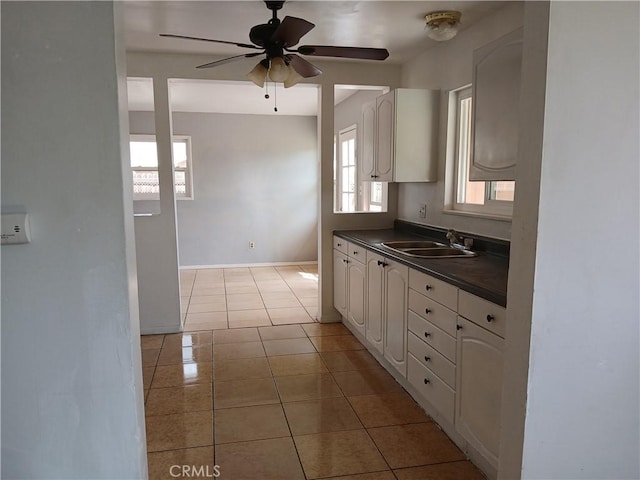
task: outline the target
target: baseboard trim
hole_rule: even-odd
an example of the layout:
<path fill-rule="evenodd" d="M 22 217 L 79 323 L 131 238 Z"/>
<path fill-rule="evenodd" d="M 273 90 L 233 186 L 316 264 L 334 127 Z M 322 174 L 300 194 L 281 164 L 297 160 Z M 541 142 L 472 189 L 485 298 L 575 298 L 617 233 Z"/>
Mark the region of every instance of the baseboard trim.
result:
<path fill-rule="evenodd" d="M 266 267 L 290 266 L 297 265 L 317 265 L 318 261 L 301 261 L 295 262 L 272 262 L 258 263 L 236 264 L 226 264 L 204 265 L 197 265 L 179 266 L 179 270 L 204 269 L 236 268 Z"/>

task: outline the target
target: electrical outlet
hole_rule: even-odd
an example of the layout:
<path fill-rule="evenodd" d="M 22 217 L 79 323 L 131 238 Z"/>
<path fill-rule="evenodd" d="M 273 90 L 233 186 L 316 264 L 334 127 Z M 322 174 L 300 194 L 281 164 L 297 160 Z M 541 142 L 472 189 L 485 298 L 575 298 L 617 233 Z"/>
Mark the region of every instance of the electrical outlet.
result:
<path fill-rule="evenodd" d="M 254 249 L 255 247 L 255 242 L 251 241 L 250 243 L 249 241 L 249 247 L 250 249 Z"/>
<path fill-rule="evenodd" d="M 426 218 L 427 205 L 425 204 L 420 204 L 419 213 L 419 217 L 422 218 Z"/>

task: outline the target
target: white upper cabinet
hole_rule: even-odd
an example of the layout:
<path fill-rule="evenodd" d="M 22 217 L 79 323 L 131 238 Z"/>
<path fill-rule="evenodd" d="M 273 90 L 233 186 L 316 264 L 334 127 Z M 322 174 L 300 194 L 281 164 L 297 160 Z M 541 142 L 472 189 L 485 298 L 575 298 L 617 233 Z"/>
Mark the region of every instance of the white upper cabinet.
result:
<path fill-rule="evenodd" d="M 520 96 L 522 49 L 522 27 L 474 51 L 473 58 L 473 81 L 472 94 L 473 98 L 472 149 L 470 172 L 470 180 L 514 180 L 518 146 L 519 108 Z"/>
<path fill-rule="evenodd" d="M 437 137 L 439 92 L 432 90 L 408 89 L 396 89 L 377 98 L 375 102 L 364 104 L 362 110 L 362 126 L 360 164 L 361 179 L 365 181 L 394 182 L 428 182 L 437 180 Z"/>

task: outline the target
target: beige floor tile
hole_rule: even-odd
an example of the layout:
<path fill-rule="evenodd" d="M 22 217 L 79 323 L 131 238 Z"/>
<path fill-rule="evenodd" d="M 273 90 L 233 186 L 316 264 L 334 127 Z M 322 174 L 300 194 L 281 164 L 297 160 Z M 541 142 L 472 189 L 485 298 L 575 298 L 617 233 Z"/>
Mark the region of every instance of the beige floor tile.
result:
<path fill-rule="evenodd" d="M 257 328 L 241 328 L 243 329 L 221 330 L 214 333 L 213 340 L 214 345 L 230 343 L 255 342 L 261 341 Z"/>
<path fill-rule="evenodd" d="M 152 382 L 153 376 L 155 369 L 156 368 L 152 366 L 150 367 L 144 367 L 142 368 L 143 378 L 143 387 L 145 390 L 150 388 Z"/>
<path fill-rule="evenodd" d="M 317 294 L 312 296 L 303 296 L 298 298 L 298 299 L 303 306 L 308 308 L 311 307 L 317 307 L 318 305 L 318 298 Z"/>
<path fill-rule="evenodd" d="M 355 350 L 361 350 L 365 348 L 353 335 L 336 335 L 334 336 L 330 336 L 310 337 L 310 339 L 319 352 Z"/>
<path fill-rule="evenodd" d="M 403 392 L 402 388 L 389 373 L 381 367 L 377 369 L 373 369 L 345 372 L 334 372 L 333 375 L 336 381 L 346 396 L 366 395 L 370 395 L 382 393 Z"/>
<path fill-rule="evenodd" d="M 207 331 L 223 329 L 227 329 L 228 325 L 227 321 L 223 320 L 217 320 L 219 321 L 201 322 L 193 322 L 185 323 L 183 329 L 186 332 L 192 332 Z"/>
<path fill-rule="evenodd" d="M 260 357 L 258 358 L 250 358 L 231 360 L 217 360 L 214 364 L 214 377 L 216 382 L 238 380 L 246 380 L 258 378 L 271 378 L 272 374 L 266 357 Z"/>
<path fill-rule="evenodd" d="M 351 350 L 353 351 L 322 352 L 320 355 L 330 371 L 335 372 L 362 370 L 373 368 L 375 369 L 380 368 L 380 365 L 376 359 L 366 350 Z"/>
<path fill-rule="evenodd" d="M 280 281 L 273 281 L 263 281 L 257 282 L 257 286 L 260 293 L 265 294 L 265 293 L 286 292 L 290 293 L 291 291 L 287 284 L 283 281 L 279 280 Z"/>
<path fill-rule="evenodd" d="M 352 475 L 335 477 L 332 477 L 331 480 L 397 480 L 393 473 L 389 470 L 385 471 L 379 472 Z"/>
<path fill-rule="evenodd" d="M 379 449 L 392 469 L 425 465 L 462 460 L 466 459 L 464 455 L 434 423 L 415 424 L 383 427 L 369 429 L 368 431 Z"/>
<path fill-rule="evenodd" d="M 222 478 L 233 480 L 301 480 L 305 479 L 293 442 L 291 438 L 280 438 L 276 439 L 261 440 L 220 445 L 216 447 L 216 462 L 221 468 Z"/>
<path fill-rule="evenodd" d="M 213 445 L 213 411 L 202 411 L 171 415 L 151 416 L 146 416 L 146 426 L 147 448 L 149 452 Z"/>
<path fill-rule="evenodd" d="M 311 375 L 287 376 L 275 378 L 282 402 L 289 402 L 309 400 L 320 398 L 340 397 L 344 395 L 330 374 L 313 374 Z"/>
<path fill-rule="evenodd" d="M 307 313 L 314 322 L 317 322 L 318 320 L 318 308 L 316 307 L 304 307 L 307 312 Z"/>
<path fill-rule="evenodd" d="M 346 399 L 342 397 L 336 398 L 325 398 L 301 402 L 284 403 L 283 405 L 291 431 L 292 435 L 298 435 L 337 431 L 361 429 L 364 428 Z"/>
<path fill-rule="evenodd" d="M 201 447 L 148 453 L 149 480 L 165 480 L 173 478 L 171 473 L 175 474 L 181 471 L 175 465 L 181 466 L 184 465 L 195 466 L 197 470 L 189 470 L 195 476 L 190 476 L 191 479 L 200 479 L 213 478 L 215 472 L 214 467 L 214 449 L 211 445 L 207 447 Z M 197 476 L 195 471 L 203 474 Z"/>
<path fill-rule="evenodd" d="M 230 267 L 228 268 L 223 268 L 225 280 L 236 277 L 242 277 L 251 276 L 249 267 Z"/>
<path fill-rule="evenodd" d="M 152 388 L 180 387 L 189 385 L 204 384 L 212 384 L 212 368 L 211 361 L 207 363 L 188 363 L 173 365 L 161 366 L 157 366 L 153 378 Z"/>
<path fill-rule="evenodd" d="M 229 312 L 229 328 L 233 329 L 238 328 L 258 327 L 263 326 L 270 326 L 271 322 L 266 314 L 257 316 L 235 315 L 238 314 L 243 314 L 250 311 L 235 311 L 233 312 Z"/>
<path fill-rule="evenodd" d="M 165 335 L 142 335 L 141 338 L 141 350 L 156 349 L 161 349 Z"/>
<path fill-rule="evenodd" d="M 209 312 L 207 313 L 199 313 L 187 314 L 185 322 L 184 329 L 189 331 L 202 330 L 211 330 L 228 328 L 227 317 L 227 312 Z M 203 328 L 195 328 L 197 327 L 205 327 Z"/>
<path fill-rule="evenodd" d="M 221 360 L 226 360 L 246 358 L 264 357 L 265 353 L 261 342 L 242 342 L 244 343 L 226 344 L 219 344 L 215 345 L 214 354 L 215 363 Z"/>
<path fill-rule="evenodd" d="M 143 367 L 152 367 L 156 365 L 160 353 L 160 349 L 147 349 L 141 351 L 142 357 L 142 363 Z"/>
<path fill-rule="evenodd" d="M 295 295 L 291 294 L 292 295 L 285 298 L 274 298 L 263 295 L 264 306 L 268 309 L 281 308 L 285 308 L 300 307 L 301 305 Z"/>
<path fill-rule="evenodd" d="M 214 392 L 214 408 L 217 409 L 280 403 L 274 382 L 272 378 L 261 378 L 263 379 L 240 380 L 221 382 L 216 382 Z"/>
<path fill-rule="evenodd" d="M 269 340 L 293 338 L 306 338 L 306 334 L 300 325 L 283 325 L 279 326 L 271 326 L 261 327 L 258 329 L 262 340 Z"/>
<path fill-rule="evenodd" d="M 289 324 L 306 323 L 312 323 L 313 319 L 309 315 L 303 307 L 295 307 L 293 308 L 277 308 L 267 309 L 271 322 L 275 325 Z"/>
<path fill-rule="evenodd" d="M 236 328 L 257 326 L 268 325 L 272 325 L 265 309 L 263 307 L 262 309 L 234 311 L 228 312 L 229 321 L 230 327 L 232 324 Z"/>
<path fill-rule="evenodd" d="M 218 303 L 214 304 L 198 304 L 189 306 L 187 312 L 188 314 L 201 313 L 224 312 L 226 312 L 226 305 L 222 303 Z"/>
<path fill-rule="evenodd" d="M 316 353 L 316 350 L 313 344 L 306 338 L 295 338 L 291 339 L 264 340 L 263 343 L 267 356 L 289 355 L 307 353 Z"/>
<path fill-rule="evenodd" d="M 205 286 L 195 285 L 191 293 L 191 298 L 202 296 L 223 295 L 227 294 L 223 282 L 213 284 L 208 284 Z"/>
<path fill-rule="evenodd" d="M 199 411 L 212 410 L 212 384 L 205 384 L 203 385 L 194 385 L 183 387 L 157 388 L 152 388 L 149 393 L 146 404 L 145 411 L 146 415 L 164 415 Z"/>
<path fill-rule="evenodd" d="M 212 349 L 211 345 L 198 345 L 191 347 L 164 347 L 161 351 L 158 360 L 158 365 L 169 365 L 185 363 L 204 363 L 212 361 Z"/>
<path fill-rule="evenodd" d="M 220 444 L 291 436 L 289 428 L 280 404 L 223 409 L 216 410 L 214 418 L 215 445 Z"/>
<path fill-rule="evenodd" d="M 171 334 L 165 336 L 164 347 L 189 347 L 207 345 L 212 345 L 212 332 L 189 332 L 191 333 Z"/>
<path fill-rule="evenodd" d="M 349 401 L 360 419 L 366 428 L 414 423 L 422 423 L 431 421 L 431 419 L 407 393 L 393 393 L 348 397 Z"/>
<path fill-rule="evenodd" d="M 289 355 L 279 356 L 272 356 L 268 357 L 269 363 L 274 376 L 282 376 L 327 373 L 328 370 L 317 353 L 310 353 L 308 354 Z"/>
<path fill-rule="evenodd" d="M 264 304 L 261 296 L 257 293 L 249 293 L 245 294 L 229 294 L 226 296 L 227 300 L 227 307 L 229 311 L 248 310 L 252 310 L 264 308 Z"/>
<path fill-rule="evenodd" d="M 313 324 L 305 325 L 302 327 L 305 331 L 310 337 L 325 336 L 346 335 L 350 335 L 349 330 L 341 323 L 315 323 Z"/>
<path fill-rule="evenodd" d="M 343 475 L 348 475 L 361 473 L 374 472 L 387 469 L 387 465 L 365 430 L 354 430 L 350 431 L 322 433 L 309 435 L 295 436 L 294 440 L 307 478 L 312 479 Z"/>
<path fill-rule="evenodd" d="M 219 304 L 226 305 L 226 294 L 218 294 L 214 295 L 197 295 L 199 296 L 191 295 L 190 306 L 202 304 Z"/>
<path fill-rule="evenodd" d="M 394 472 L 398 480 L 484 480 L 484 476 L 479 471 L 470 461 L 459 461 L 426 466 L 417 467 L 395 470 Z"/>
<path fill-rule="evenodd" d="M 226 283 L 225 287 L 227 295 L 235 295 L 239 294 L 244 295 L 254 295 L 259 293 L 258 288 L 253 281 L 250 283 Z"/>
<path fill-rule="evenodd" d="M 317 286 L 312 287 L 312 288 L 307 287 L 303 288 L 289 285 L 294 294 L 299 298 L 304 297 L 317 296 L 318 294 L 318 290 Z"/>

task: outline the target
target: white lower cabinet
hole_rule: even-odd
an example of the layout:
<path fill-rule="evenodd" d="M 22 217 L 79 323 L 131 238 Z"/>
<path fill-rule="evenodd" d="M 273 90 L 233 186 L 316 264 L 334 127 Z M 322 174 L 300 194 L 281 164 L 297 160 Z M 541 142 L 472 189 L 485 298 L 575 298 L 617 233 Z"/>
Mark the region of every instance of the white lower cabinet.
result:
<path fill-rule="evenodd" d="M 458 317 L 457 355 L 456 404 L 455 428 L 495 469 L 498 465 L 500 430 L 503 363 L 504 340 L 493 333 L 462 317 Z"/>
<path fill-rule="evenodd" d="M 384 336 L 384 356 L 389 362 L 402 376 L 406 378 L 407 368 L 407 329 L 408 307 L 408 267 L 390 260 L 386 260 L 386 266 L 384 267 L 385 279 Z"/>
<path fill-rule="evenodd" d="M 365 325 L 365 336 L 367 343 L 381 354 L 383 354 L 383 329 L 385 282 L 385 273 L 384 269 L 385 259 L 381 256 L 367 250 L 366 261 L 366 267 L 367 317 Z"/>
<path fill-rule="evenodd" d="M 358 260 L 349 257 L 347 269 L 347 313 L 346 317 L 349 322 L 361 335 L 365 336 L 366 295 L 365 293 L 366 277 L 366 266 Z"/>
<path fill-rule="evenodd" d="M 333 274 L 334 306 L 343 317 L 346 317 L 347 313 L 347 276 L 348 256 L 336 249 L 334 249 L 333 256 Z"/>

